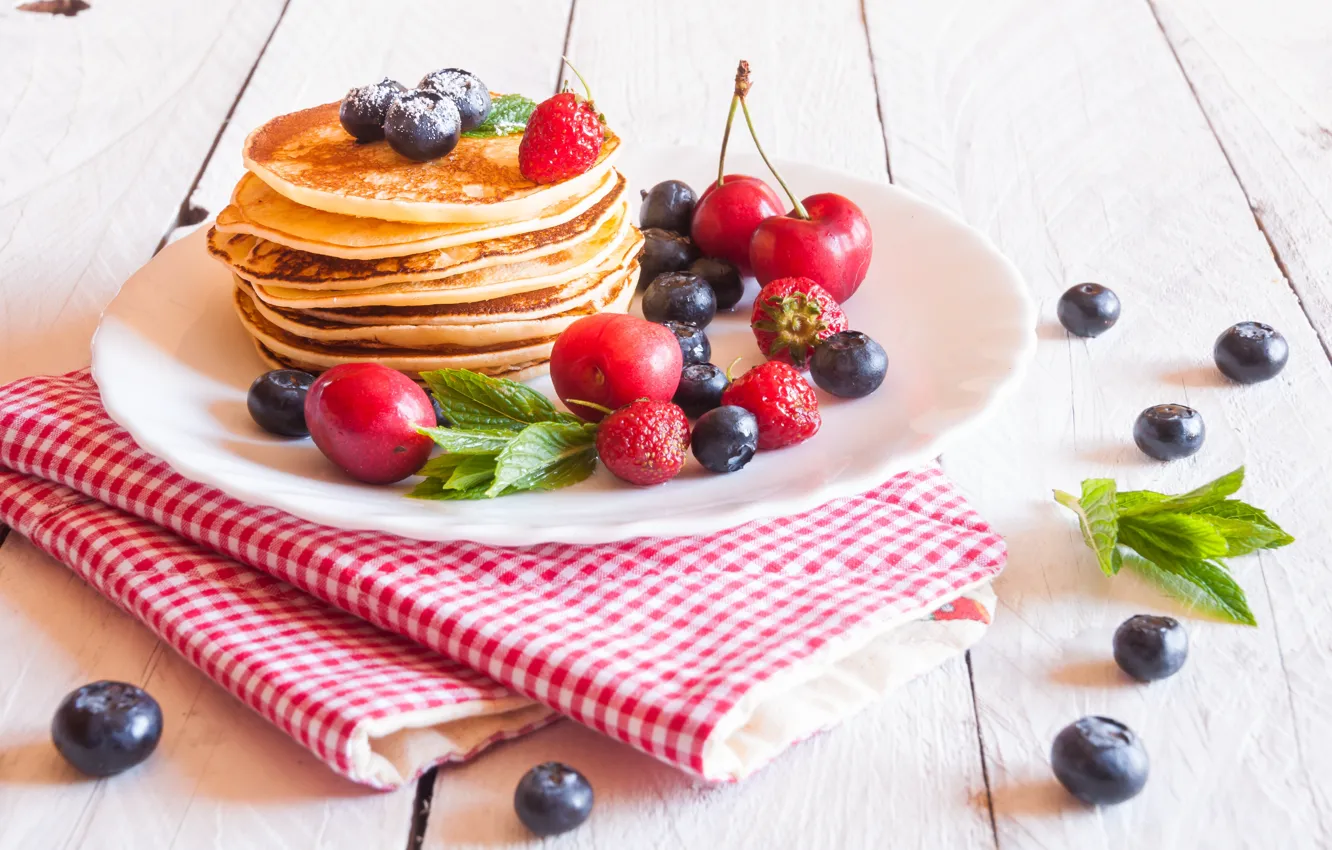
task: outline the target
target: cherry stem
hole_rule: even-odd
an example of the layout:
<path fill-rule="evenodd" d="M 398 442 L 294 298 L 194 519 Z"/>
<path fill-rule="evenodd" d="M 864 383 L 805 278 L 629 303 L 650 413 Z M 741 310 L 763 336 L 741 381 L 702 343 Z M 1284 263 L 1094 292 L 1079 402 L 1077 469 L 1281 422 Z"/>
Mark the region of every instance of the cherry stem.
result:
<path fill-rule="evenodd" d="M 608 415 L 614 412 L 612 409 L 597 403 L 575 399 L 565 399 L 566 405 L 577 405 L 593 409 Z"/>
<path fill-rule="evenodd" d="M 754 143 L 764 162 L 792 203 L 795 215 L 801 219 L 808 220 L 810 217 L 803 205 L 787 185 L 762 148 L 755 131 L 745 97 L 740 95 L 740 104 Z"/>
<path fill-rule="evenodd" d="M 725 375 L 729 383 L 734 380 L 732 373 L 735 367 L 743 358 L 743 356 L 738 356 L 729 364 L 725 372 Z"/>
<path fill-rule="evenodd" d="M 724 134 L 719 161 L 717 185 L 720 186 L 724 185 L 724 168 L 728 143 L 733 121 L 740 99 L 738 95 L 733 97 L 729 111 Z"/>
<path fill-rule="evenodd" d="M 578 70 L 566 56 L 562 56 L 562 60 L 573 72 L 584 87 L 586 98 L 589 103 L 593 103 L 593 99 L 590 87 L 584 78 Z"/>

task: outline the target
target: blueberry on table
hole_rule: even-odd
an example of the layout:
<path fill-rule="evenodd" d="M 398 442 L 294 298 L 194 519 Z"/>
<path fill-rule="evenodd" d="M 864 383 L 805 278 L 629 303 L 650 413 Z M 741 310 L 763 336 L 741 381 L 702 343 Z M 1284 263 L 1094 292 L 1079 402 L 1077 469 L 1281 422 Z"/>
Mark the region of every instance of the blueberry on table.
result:
<path fill-rule="evenodd" d="M 586 821 L 591 812 L 593 804 L 593 791 L 585 777 L 569 766 L 556 762 L 549 762 L 534 767 L 524 775 L 517 787 L 514 800 L 515 810 L 522 823 L 537 836 L 550 836 L 570 831 Z"/>
<path fill-rule="evenodd" d="M 744 281 L 739 270 L 734 264 L 719 258 L 703 257 L 696 260 L 686 270 L 705 279 L 714 290 L 718 310 L 729 310 L 742 300 L 745 288 Z"/>
<path fill-rule="evenodd" d="M 1128 675 L 1140 681 L 1147 682 L 1166 678 L 1178 672 L 1187 660 L 1189 645 L 1188 636 L 1183 626 L 1175 619 L 1163 616 L 1135 615 L 1122 623 L 1115 632 L 1113 640 L 1113 652 L 1116 663 Z"/>
<path fill-rule="evenodd" d="M 296 370 L 280 369 L 264 373 L 252 383 L 247 396 L 247 408 L 254 421 L 266 431 L 280 436 L 299 437 L 309 436 L 304 410 L 306 397 L 315 377 L 308 373 Z"/>
<path fill-rule="evenodd" d="M 641 192 L 642 203 L 640 207 L 640 227 L 644 229 L 654 228 L 673 232 L 682 236 L 689 236 L 692 217 L 697 198 L 691 187 L 679 180 L 668 180 L 657 184 L 650 189 Z"/>
<path fill-rule="evenodd" d="M 656 323 L 679 322 L 701 328 L 706 327 L 716 315 L 717 303 L 713 290 L 702 277 L 684 272 L 674 272 L 660 275 L 648 286 L 643 295 L 641 305 L 645 319 Z"/>
<path fill-rule="evenodd" d="M 79 688 L 65 697 L 54 715 L 51 731 L 55 747 L 69 763 L 86 775 L 100 777 L 118 774 L 145 761 L 156 748 L 162 735 L 163 717 L 160 706 L 149 694 L 134 685 L 109 681 L 98 681 Z"/>
<path fill-rule="evenodd" d="M 1246 384 L 1261 382 L 1274 377 L 1282 371 L 1288 361 L 1289 347 L 1283 335 L 1267 324 L 1250 321 L 1235 324 L 1219 336 L 1214 346 L 1214 359 L 1219 370 L 1231 380 Z"/>
<path fill-rule="evenodd" d="M 386 78 L 377 83 L 353 89 L 342 100 L 339 111 L 340 123 L 347 132 L 361 142 L 379 141 L 385 137 L 383 127 L 389 105 L 407 89 L 398 82 Z"/>
<path fill-rule="evenodd" d="M 384 135 L 390 146 L 400 155 L 418 161 L 426 161 L 445 156 L 457 146 L 461 132 L 461 117 L 458 109 L 452 100 L 431 90 L 417 89 L 402 95 L 391 103 L 385 116 Z"/>
<path fill-rule="evenodd" d="M 1075 797 L 1090 805 L 1104 805 L 1121 803 L 1137 795 L 1145 785 L 1149 772 L 1149 758 L 1137 735 L 1125 725 L 1109 718 L 1091 716 L 1085 717 L 1066 727 L 1055 737 L 1051 752 L 1051 761 L 1056 778 Z"/>
<path fill-rule="evenodd" d="M 1170 461 L 1191 456 L 1201 450 L 1205 437 L 1205 427 L 1201 415 L 1194 409 L 1179 404 L 1161 404 L 1146 409 L 1137 417 L 1133 432 L 1135 444 L 1147 455 L 1160 461 Z"/>
<path fill-rule="evenodd" d="M 694 456 L 707 470 L 719 473 L 729 473 L 744 468 L 758 450 L 758 420 L 752 413 L 741 407 L 732 405 L 719 407 L 704 413 L 695 424 L 691 440 L 691 445 Z"/>
<path fill-rule="evenodd" d="M 638 289 L 643 290 L 648 286 L 661 274 L 683 270 L 699 257 L 699 252 L 696 246 L 687 238 L 662 229 L 651 228 L 643 231 L 645 241 L 642 255 L 640 259 L 640 274 Z"/>
<path fill-rule="evenodd" d="M 873 392 L 883 383 L 888 366 L 888 358 L 883 348 L 866 334 L 854 331 L 843 331 L 828 337 L 816 347 L 810 361 L 810 372 L 815 384 L 832 395 L 848 398 L 860 398 Z"/>
<path fill-rule="evenodd" d="M 471 130 L 482 124 L 489 116 L 492 105 L 491 95 L 486 85 L 475 75 L 462 69 L 448 68 L 432 72 L 421 79 L 416 88 L 433 91 L 451 100 L 459 111 L 462 132 Z"/>
<path fill-rule="evenodd" d="M 710 342 L 703 330 L 695 326 L 674 321 L 667 321 L 662 324 L 676 336 L 681 348 L 684 366 L 707 363 L 711 358 L 711 347 Z"/>
<path fill-rule="evenodd" d="M 730 382 L 723 370 L 709 362 L 684 366 L 679 384 L 672 400 L 678 406 L 682 408 L 689 419 L 697 419 L 707 412 L 720 406 L 722 394 Z"/>
<path fill-rule="evenodd" d="M 1083 283 L 1070 288 L 1060 297 L 1057 307 L 1057 315 L 1060 322 L 1069 332 L 1082 337 L 1096 337 L 1108 330 L 1116 323 L 1120 315 L 1120 301 L 1113 291 L 1097 283 Z"/>

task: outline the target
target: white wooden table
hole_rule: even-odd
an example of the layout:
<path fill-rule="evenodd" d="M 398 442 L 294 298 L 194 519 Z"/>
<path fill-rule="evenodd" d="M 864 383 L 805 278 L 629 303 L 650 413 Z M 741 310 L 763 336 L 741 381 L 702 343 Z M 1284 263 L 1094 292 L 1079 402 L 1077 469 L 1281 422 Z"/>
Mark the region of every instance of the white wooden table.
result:
<path fill-rule="evenodd" d="M 1042 307 L 1039 354 L 1023 392 L 944 464 L 1011 544 L 996 626 L 978 648 L 826 735 L 803 744 L 742 786 L 708 788 L 571 723 L 551 728 L 396 794 L 369 794 L 337 778 L 16 534 L 0 547 L 0 848 L 362 848 L 515 846 L 526 841 L 510 810 L 513 785 L 528 766 L 555 757 L 582 767 L 599 795 L 593 821 L 551 846 L 629 850 L 642 847 L 1326 847 L 1332 845 L 1332 522 L 1332 364 L 1332 4 L 1322 0 L 821 0 L 494 0 L 429 4 L 348 0 L 96 0 L 74 17 L 0 9 L 0 380 L 84 366 L 97 315 L 120 283 L 186 224 L 216 213 L 240 172 L 239 143 L 248 129 L 273 115 L 326 100 L 386 73 L 408 82 L 443 64 L 474 69 L 494 88 L 538 95 L 555 90 L 562 52 L 592 81 L 598 103 L 629 142 L 717 144 L 736 59 L 750 59 L 758 81 L 751 101 L 769 151 L 897 183 L 953 210 L 986 233 L 1020 266 Z M 1249 495 L 1295 533 L 1297 545 L 1237 564 L 1260 629 L 1192 622 L 1193 657 L 1182 675 L 1151 687 L 1127 686 L 1108 661 L 1109 634 L 1127 614 L 1173 608 L 1130 575 L 1104 580 L 1048 492 L 1100 473 L 1184 488 L 1245 461 Z M 48 743 L 49 715 L 63 693 L 96 677 L 141 682 L 163 703 L 169 728 L 159 754 L 140 770 L 105 782 L 75 781 Z M 1100 812 L 1074 805 L 1049 776 L 1048 742 L 1066 722 L 1095 711 L 1132 724 L 1150 747 L 1153 777 L 1140 799 Z M 1286 333 L 1294 354 L 1280 379 L 1246 389 L 1223 384 L 1209 362 L 1218 332 L 1242 319 L 1266 320 Z M 1204 410 L 1212 442 L 1200 456 L 1162 471 L 1145 463 L 1127 438 L 1137 410 L 1172 400 Z M 1054 299 L 1083 279 L 1112 285 L 1126 304 L 1119 328 L 1093 343 L 1068 339 L 1053 322 Z"/>

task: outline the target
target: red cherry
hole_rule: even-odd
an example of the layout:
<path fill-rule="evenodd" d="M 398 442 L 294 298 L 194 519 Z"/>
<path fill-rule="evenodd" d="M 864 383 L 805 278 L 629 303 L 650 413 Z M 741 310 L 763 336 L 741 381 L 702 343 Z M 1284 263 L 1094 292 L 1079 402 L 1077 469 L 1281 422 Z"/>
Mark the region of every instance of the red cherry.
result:
<path fill-rule="evenodd" d="M 683 364 L 680 345 L 673 333 L 665 327 L 630 315 L 604 313 L 583 318 L 569 326 L 557 339 L 551 353 L 550 372 L 557 396 L 578 416 L 593 423 L 605 417 L 605 412 L 570 402 L 574 400 L 591 402 L 613 410 L 639 399 L 669 402 L 677 389 Z"/>
<path fill-rule="evenodd" d="M 749 247 L 751 267 L 760 284 L 784 277 L 807 277 L 817 282 L 839 302 L 845 302 L 859 287 L 865 278 L 872 255 L 872 232 L 867 219 L 858 206 L 843 196 L 833 193 L 823 193 L 804 198 L 803 207 L 809 218 L 802 218 L 795 212 L 766 219 L 757 226 Z"/>
<path fill-rule="evenodd" d="M 354 478 L 367 483 L 384 484 L 401 480 L 415 473 L 428 459 L 433 442 L 416 431 L 417 426 L 430 427 L 436 424 L 433 408 L 424 390 L 402 373 L 374 363 L 350 363 L 336 366 L 319 376 L 309 390 L 305 404 L 306 419 L 314 443 L 328 458 Z"/>
<path fill-rule="evenodd" d="M 750 267 L 750 240 L 761 221 L 781 214 L 782 205 L 778 194 L 762 179 L 744 175 L 727 175 L 718 183 L 712 184 L 705 190 L 695 206 L 691 227 L 692 238 L 704 256 L 726 259 L 746 273 Z"/>

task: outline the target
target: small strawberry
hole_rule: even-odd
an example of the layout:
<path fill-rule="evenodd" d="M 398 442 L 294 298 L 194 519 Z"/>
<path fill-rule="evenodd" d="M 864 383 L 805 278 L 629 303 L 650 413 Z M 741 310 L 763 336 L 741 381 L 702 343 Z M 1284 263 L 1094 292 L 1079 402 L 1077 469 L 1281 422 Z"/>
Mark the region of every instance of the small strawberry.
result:
<path fill-rule="evenodd" d="M 639 400 L 614 411 L 603 420 L 597 431 L 596 446 L 600 459 L 613 474 L 625 481 L 642 486 L 664 483 L 677 475 L 685 464 L 690 440 L 689 423 L 682 409 L 669 402 Z"/>
<path fill-rule="evenodd" d="M 754 415 L 758 421 L 758 449 L 763 450 L 777 449 L 802 442 L 815 434 L 822 425 L 817 398 L 813 389 L 795 368 L 781 361 L 769 361 L 751 369 L 732 383 L 722 394 L 722 404 L 740 406 Z"/>
<path fill-rule="evenodd" d="M 605 132 L 604 123 L 591 100 L 591 93 L 581 75 L 574 69 L 588 96 L 583 98 L 568 90 L 563 91 L 538 105 L 530 116 L 520 143 L 518 155 L 520 171 L 525 178 L 539 184 L 557 183 L 588 171 L 599 157 Z"/>
<path fill-rule="evenodd" d="M 805 370 L 814 349 L 823 339 L 848 328 L 847 318 L 839 304 L 827 291 L 811 279 L 803 277 L 788 277 L 773 280 L 763 287 L 755 301 L 751 317 L 751 326 L 761 351 L 771 360 L 779 360 Z"/>

